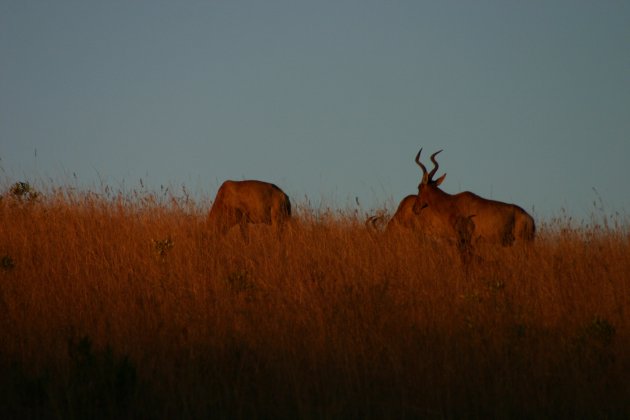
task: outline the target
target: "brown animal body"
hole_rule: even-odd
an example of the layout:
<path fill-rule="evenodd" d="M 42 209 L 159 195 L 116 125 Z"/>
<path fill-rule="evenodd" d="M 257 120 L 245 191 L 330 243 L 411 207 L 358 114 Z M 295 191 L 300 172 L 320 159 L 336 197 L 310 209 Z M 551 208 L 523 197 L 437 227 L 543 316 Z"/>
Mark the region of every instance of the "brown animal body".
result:
<path fill-rule="evenodd" d="M 395 213 L 387 224 L 386 229 L 389 232 L 400 228 L 421 231 L 423 226 L 421 218 L 413 212 L 413 206 L 416 199 L 416 195 L 407 195 L 400 203 Z"/>
<path fill-rule="evenodd" d="M 422 150 L 417 154 L 416 161 L 423 171 L 423 177 L 419 187 L 419 191 L 413 206 L 413 212 L 419 215 L 430 209 L 451 218 L 459 219 L 463 217 L 470 217 L 474 219 L 474 230 L 472 241 L 476 242 L 480 240 L 492 243 L 499 243 L 503 245 L 510 245 L 515 241 L 530 241 L 534 239 L 535 233 L 535 224 L 533 218 L 519 206 L 498 201 L 485 199 L 471 192 L 464 192 L 452 195 L 445 192 L 438 188 L 445 178 L 446 174 L 433 181 L 433 177 L 439 166 L 434 157 L 441 151 L 432 154 L 431 159 L 434 164 L 434 168 L 429 174 L 419 159 Z"/>
<path fill-rule="evenodd" d="M 223 183 L 219 189 L 208 217 L 208 223 L 223 234 L 235 225 L 239 225 L 242 233 L 246 237 L 246 224 L 267 224 L 281 230 L 286 221 L 290 220 L 291 212 L 291 206 L 289 198 L 280 188 L 273 184 L 256 180 L 234 181 L 228 180 Z"/>
<path fill-rule="evenodd" d="M 454 243 L 462 250 L 469 250 L 473 233 L 475 229 L 475 224 L 472 217 L 457 214 L 453 215 L 442 213 L 433 208 L 427 208 L 417 214 L 414 210 L 414 206 L 417 200 L 417 195 L 409 195 L 401 201 L 394 216 L 389 221 L 386 228 L 386 232 L 390 233 L 400 229 L 408 230 L 433 240 L 444 240 L 450 243 Z"/>

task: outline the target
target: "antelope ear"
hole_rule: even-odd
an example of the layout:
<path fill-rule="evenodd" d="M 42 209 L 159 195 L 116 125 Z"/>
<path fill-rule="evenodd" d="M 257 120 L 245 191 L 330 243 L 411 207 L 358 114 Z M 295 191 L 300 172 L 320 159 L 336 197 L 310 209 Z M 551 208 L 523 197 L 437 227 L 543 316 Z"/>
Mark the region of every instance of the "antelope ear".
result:
<path fill-rule="evenodd" d="M 446 173 L 445 173 L 435 181 L 434 180 L 434 185 L 437 186 L 439 186 L 444 180 L 446 176 Z"/>

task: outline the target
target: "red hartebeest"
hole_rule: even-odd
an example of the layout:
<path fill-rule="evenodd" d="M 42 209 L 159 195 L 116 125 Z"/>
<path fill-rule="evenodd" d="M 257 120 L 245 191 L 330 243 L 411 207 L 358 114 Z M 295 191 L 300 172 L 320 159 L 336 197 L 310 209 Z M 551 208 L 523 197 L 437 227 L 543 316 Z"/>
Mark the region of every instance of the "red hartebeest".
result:
<path fill-rule="evenodd" d="M 232 226 L 239 225 L 242 235 L 247 237 L 246 224 L 268 224 L 281 230 L 284 224 L 291 217 L 291 206 L 289 198 L 280 188 L 273 184 L 256 180 L 234 181 L 227 180 L 223 183 L 219 189 L 212 207 L 208 216 L 208 223 L 224 235 Z"/>
<path fill-rule="evenodd" d="M 433 240 L 445 240 L 450 243 L 457 245 L 461 251 L 469 251 L 472 237 L 475 227 L 472 217 L 468 216 L 443 214 L 431 208 L 427 208 L 419 214 L 414 213 L 413 208 L 417 199 L 417 195 L 408 195 L 400 203 L 395 213 L 386 226 L 386 232 L 390 233 L 401 229 L 413 232 Z"/>
<path fill-rule="evenodd" d="M 439 167 L 435 157 L 441 150 L 430 156 L 434 166 L 430 173 L 420 161 L 420 155 L 423 149 L 419 150 L 415 160 L 422 170 L 423 174 L 422 180 L 418 187 L 419 191 L 413 206 L 413 212 L 418 215 L 430 209 L 445 216 L 449 219 L 460 220 L 464 218 L 472 218 L 474 222 L 473 243 L 479 240 L 506 245 L 510 245 L 515 241 L 530 241 L 534 239 L 535 233 L 535 224 L 533 219 L 528 213 L 518 206 L 493 200 L 485 199 L 471 192 L 463 192 L 452 195 L 445 192 L 438 188 L 445 178 L 446 173 L 436 180 L 432 180 Z"/>

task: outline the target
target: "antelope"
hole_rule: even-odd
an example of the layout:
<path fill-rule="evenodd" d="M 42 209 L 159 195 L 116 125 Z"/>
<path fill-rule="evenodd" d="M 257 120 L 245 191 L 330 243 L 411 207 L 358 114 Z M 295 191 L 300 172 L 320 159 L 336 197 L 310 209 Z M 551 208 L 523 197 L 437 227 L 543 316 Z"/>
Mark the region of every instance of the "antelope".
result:
<path fill-rule="evenodd" d="M 385 229 L 386 234 L 404 231 L 413 233 L 433 240 L 442 241 L 456 245 L 462 251 L 470 252 L 470 244 L 474 228 L 474 222 L 470 216 L 452 215 L 446 215 L 437 211 L 432 208 L 428 208 L 419 214 L 417 214 L 412 210 L 418 195 L 407 195 L 400 203 L 395 213 L 387 223 Z M 369 217 L 365 223 L 367 228 L 371 231 L 376 231 L 385 218 L 382 214 Z"/>
<path fill-rule="evenodd" d="M 431 157 L 434 167 L 429 173 L 426 168 L 420 161 L 421 148 L 415 160 L 420 167 L 423 174 L 421 182 L 418 187 L 418 193 L 411 210 L 418 216 L 431 209 L 435 212 L 439 213 L 451 220 L 460 220 L 467 218 L 474 218 L 473 242 L 482 241 L 492 243 L 499 243 L 505 246 L 511 245 L 516 241 L 530 241 L 534 239 L 535 233 L 535 224 L 533 218 L 519 206 L 498 201 L 486 199 L 467 191 L 452 195 L 445 192 L 438 188 L 446 178 L 445 173 L 436 180 L 432 179 L 439 167 L 435 157 L 443 150 L 434 153 Z"/>
<path fill-rule="evenodd" d="M 452 215 L 441 213 L 432 208 L 427 208 L 418 214 L 414 211 L 414 206 L 417 199 L 417 195 L 407 195 L 400 203 L 395 213 L 386 226 L 386 232 L 390 233 L 400 229 L 403 229 L 415 232 L 433 240 L 445 240 L 448 242 L 456 244 L 461 251 L 469 252 L 472 236 L 475 228 L 475 224 L 472 217 L 456 214 Z"/>
<path fill-rule="evenodd" d="M 267 224 L 280 230 L 291 217 L 291 205 L 288 196 L 278 187 L 274 184 L 256 180 L 233 181 L 227 180 L 220 187 L 208 216 L 208 224 L 217 229 L 224 235 L 235 225 L 239 225 L 242 235 L 247 237 L 247 224 Z"/>

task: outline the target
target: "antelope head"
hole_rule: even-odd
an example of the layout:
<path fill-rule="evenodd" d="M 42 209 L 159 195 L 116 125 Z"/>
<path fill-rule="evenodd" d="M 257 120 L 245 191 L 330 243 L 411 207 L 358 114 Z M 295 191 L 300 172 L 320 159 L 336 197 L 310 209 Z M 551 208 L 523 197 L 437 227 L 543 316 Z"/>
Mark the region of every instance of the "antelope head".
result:
<path fill-rule="evenodd" d="M 413 213 L 418 214 L 426 207 L 430 205 L 435 200 L 440 198 L 435 196 L 438 189 L 437 187 L 444 181 L 446 174 L 443 175 L 436 180 L 433 180 L 433 177 L 438 170 L 439 166 L 435 158 L 443 150 L 440 150 L 431 155 L 430 160 L 435 164 L 433 168 L 429 173 L 426 168 L 420 161 L 420 157 L 422 150 L 421 148 L 415 159 L 415 161 L 420 167 L 423 173 L 422 180 L 418 187 L 418 195 L 413 207 Z"/>

